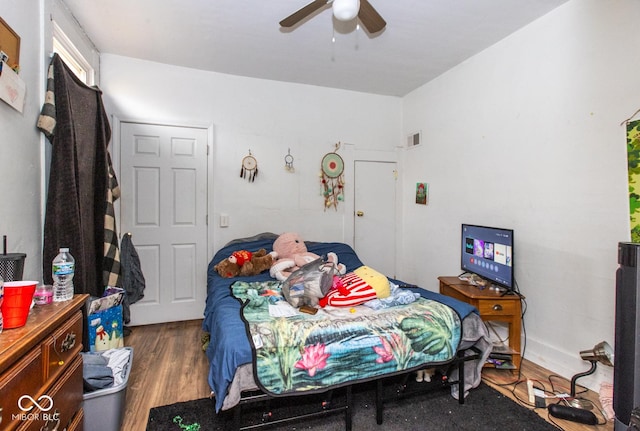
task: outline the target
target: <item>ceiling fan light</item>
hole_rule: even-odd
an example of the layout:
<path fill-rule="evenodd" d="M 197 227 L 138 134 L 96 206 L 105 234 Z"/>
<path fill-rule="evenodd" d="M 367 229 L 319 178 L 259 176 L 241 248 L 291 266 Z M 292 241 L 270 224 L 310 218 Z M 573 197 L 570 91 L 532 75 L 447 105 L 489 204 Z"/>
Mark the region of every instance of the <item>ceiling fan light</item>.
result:
<path fill-rule="evenodd" d="M 348 21 L 352 20 L 357 17 L 359 11 L 360 5 L 360 0 L 333 0 L 332 9 L 333 9 L 333 13 L 336 19 L 342 21 Z"/>

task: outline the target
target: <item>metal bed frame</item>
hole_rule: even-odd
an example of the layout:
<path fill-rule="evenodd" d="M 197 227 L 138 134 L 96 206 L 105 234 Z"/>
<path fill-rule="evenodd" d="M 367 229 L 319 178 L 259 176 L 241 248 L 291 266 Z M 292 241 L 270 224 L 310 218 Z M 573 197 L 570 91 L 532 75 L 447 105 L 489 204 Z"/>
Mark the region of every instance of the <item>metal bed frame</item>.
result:
<path fill-rule="evenodd" d="M 316 411 L 286 417 L 279 419 L 274 419 L 271 402 L 275 397 L 259 391 L 244 392 L 240 401 L 233 409 L 233 420 L 227 422 L 225 429 L 230 429 L 242 431 L 262 428 L 334 414 L 345 413 L 345 431 L 352 431 L 352 414 L 353 408 L 352 385 L 348 385 L 342 388 L 346 391 L 346 402 L 334 405 L 333 392 L 339 388 L 327 390 L 325 397 L 320 402 Z M 464 404 L 464 362 L 481 358 L 481 351 L 473 346 L 467 349 L 458 351 L 456 357 L 448 363 L 444 364 L 448 367 L 441 380 L 442 384 L 434 389 L 431 384 L 427 389 L 432 391 L 450 387 L 458 384 L 458 404 Z M 402 382 L 391 396 L 385 398 L 383 381 L 393 376 L 387 375 L 376 379 L 376 397 L 375 401 L 376 413 L 376 420 L 378 425 L 383 423 L 384 402 L 402 399 L 427 392 L 424 387 L 417 390 L 409 390 L 406 383 L 413 371 L 403 373 Z M 242 407 L 264 401 L 265 406 L 260 420 L 256 423 L 242 425 Z M 453 382 L 447 377 L 454 368 L 458 368 L 458 379 Z"/>

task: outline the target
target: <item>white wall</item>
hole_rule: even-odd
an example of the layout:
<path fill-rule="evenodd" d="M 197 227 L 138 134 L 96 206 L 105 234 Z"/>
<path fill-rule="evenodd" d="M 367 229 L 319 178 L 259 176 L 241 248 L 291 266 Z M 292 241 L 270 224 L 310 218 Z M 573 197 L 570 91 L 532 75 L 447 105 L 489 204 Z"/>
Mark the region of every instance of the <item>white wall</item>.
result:
<path fill-rule="evenodd" d="M 26 99 L 23 113 L 18 112 L 0 100 L 0 213 L 0 235 L 7 235 L 9 252 L 27 253 L 24 272 L 24 279 L 41 280 L 42 227 L 40 206 L 41 188 L 41 147 L 40 135 L 35 126 L 40 107 L 40 101 L 43 95 L 41 45 L 42 33 L 40 29 L 41 13 L 39 0 L 0 0 L 0 8 L 3 20 L 21 37 L 20 62 L 20 76 L 26 86 Z"/>
<path fill-rule="evenodd" d="M 404 224 L 407 231 L 401 277 L 437 291 L 437 276 L 460 274 L 460 223 L 472 223 L 515 229 L 514 263 L 518 285 L 528 304 L 525 320 L 527 335 L 526 357 L 566 377 L 589 368 L 577 353 L 605 340 L 614 345 L 615 277 L 618 241 L 630 241 L 625 128 L 619 124 L 640 108 L 640 86 L 638 81 L 640 37 L 637 27 L 640 3 L 634 0 L 573 0 L 405 97 L 403 105 L 405 135 L 418 129 L 423 131 L 424 145 L 404 152 Z M 413 204 L 414 187 L 419 180 L 430 183 L 430 204 L 426 207 Z M 596 377 L 579 380 L 595 387 L 599 380 L 612 381 L 612 368 L 601 366 Z"/>
<path fill-rule="evenodd" d="M 320 163 L 324 154 L 333 150 L 337 141 L 344 143 L 338 153 L 344 157 L 348 168 L 358 150 L 375 150 L 391 153 L 395 159 L 394 148 L 401 138 L 401 99 L 347 91 L 234 76 L 166 65 L 114 55 L 101 55 L 101 84 L 107 111 L 121 120 L 138 120 L 186 125 L 214 125 L 213 176 L 209 183 L 213 190 L 213 213 L 210 217 L 213 251 L 232 239 L 266 231 L 277 233 L 294 230 L 308 240 L 330 240 L 352 242 L 352 217 L 345 204 L 325 212 L 320 191 Z M 250 151 L 258 159 L 259 175 L 253 184 L 239 177 L 241 160 Z M 290 149 L 294 160 L 295 174 L 287 173 L 284 168 L 284 158 Z M 230 226 L 225 228 L 218 227 L 219 213 L 229 214 Z M 346 183 L 346 191 L 352 195 L 352 184 Z"/>
<path fill-rule="evenodd" d="M 7 235 L 8 252 L 27 253 L 23 278 L 42 281 L 42 230 L 46 189 L 47 162 L 45 154 L 49 154 L 50 144 L 36 128 L 37 119 L 43 102 L 46 82 L 46 72 L 52 48 L 51 33 L 51 18 L 55 19 L 72 40 L 80 47 L 97 70 L 98 58 L 87 49 L 88 43 L 85 37 L 57 0 L 0 0 L 0 9 L 3 20 L 20 36 L 20 76 L 26 87 L 26 98 L 23 113 L 18 112 L 5 103 L 0 101 L 0 226 L 0 236 Z"/>

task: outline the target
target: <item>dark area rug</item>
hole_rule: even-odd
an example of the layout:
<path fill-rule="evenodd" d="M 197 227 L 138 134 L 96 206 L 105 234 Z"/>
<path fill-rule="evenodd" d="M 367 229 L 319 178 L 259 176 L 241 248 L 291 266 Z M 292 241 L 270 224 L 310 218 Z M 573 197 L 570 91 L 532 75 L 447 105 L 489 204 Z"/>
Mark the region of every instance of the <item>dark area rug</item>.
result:
<path fill-rule="evenodd" d="M 376 422 L 375 399 L 375 383 L 353 386 L 352 430 L 416 431 L 457 430 L 480 431 L 484 430 L 555 431 L 559 430 L 541 418 L 533 411 L 515 402 L 483 383 L 469 394 L 462 406 L 451 396 L 448 388 L 440 388 L 401 399 L 387 401 L 384 406 L 384 422 L 379 426 Z M 204 398 L 150 409 L 147 431 L 213 431 L 229 429 L 234 415 L 230 412 L 215 413 L 213 400 Z M 290 412 L 303 413 L 317 406 L 327 395 L 317 396 L 281 398 L 273 399 L 269 408 L 264 410 L 262 403 L 243 407 L 241 426 L 260 423 L 264 412 L 271 411 L 275 420 Z M 265 428 L 271 430 L 304 430 L 337 431 L 345 429 L 345 416 L 343 412 Z M 397 392 L 398 385 L 393 382 L 385 384 L 386 397 Z M 336 404 L 344 403 L 344 390 L 337 391 L 332 402 Z M 414 387 L 419 384 L 409 382 L 408 387 Z"/>

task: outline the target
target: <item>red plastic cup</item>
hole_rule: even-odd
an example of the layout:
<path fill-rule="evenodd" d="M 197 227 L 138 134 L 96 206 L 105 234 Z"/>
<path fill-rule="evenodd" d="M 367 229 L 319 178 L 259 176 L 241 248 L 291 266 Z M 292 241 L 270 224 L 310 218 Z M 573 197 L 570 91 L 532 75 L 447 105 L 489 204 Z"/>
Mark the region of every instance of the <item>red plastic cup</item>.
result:
<path fill-rule="evenodd" d="M 4 329 L 18 328 L 25 325 L 28 317 L 31 306 L 34 293 L 38 282 L 36 281 L 11 281 L 4 283 L 4 297 L 0 308 L 3 316 L 3 325 Z"/>

